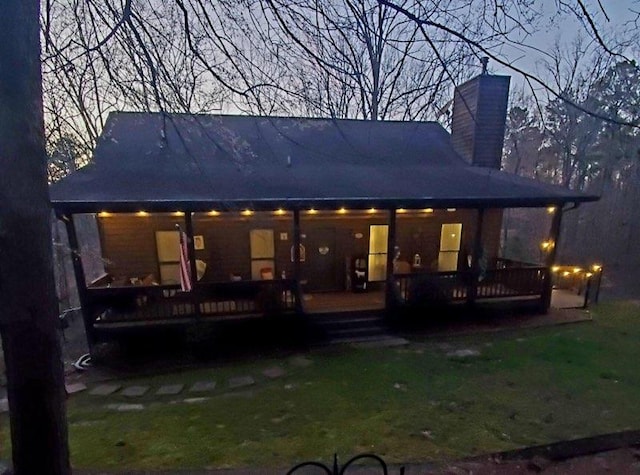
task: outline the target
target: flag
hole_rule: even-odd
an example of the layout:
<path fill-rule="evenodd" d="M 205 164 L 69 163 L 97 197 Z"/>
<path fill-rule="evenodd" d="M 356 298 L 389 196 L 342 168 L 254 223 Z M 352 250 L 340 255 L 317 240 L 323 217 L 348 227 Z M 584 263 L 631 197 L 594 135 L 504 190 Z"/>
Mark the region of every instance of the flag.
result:
<path fill-rule="evenodd" d="M 179 230 L 180 242 L 180 280 L 181 290 L 184 292 L 190 292 L 192 289 L 192 285 L 191 270 L 189 256 L 188 246 L 187 241 L 187 237 L 185 233 Z"/>

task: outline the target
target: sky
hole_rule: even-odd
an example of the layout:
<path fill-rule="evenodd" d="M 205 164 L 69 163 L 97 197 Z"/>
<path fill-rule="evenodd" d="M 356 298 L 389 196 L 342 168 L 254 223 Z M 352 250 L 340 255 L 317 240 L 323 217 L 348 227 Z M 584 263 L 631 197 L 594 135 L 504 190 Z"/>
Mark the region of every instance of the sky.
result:
<path fill-rule="evenodd" d="M 558 15 L 555 1 L 545 0 L 542 8 L 543 16 L 539 30 L 523 41 L 541 51 L 529 48 L 504 46 L 501 52 L 516 66 L 528 72 L 544 75 L 544 67 L 543 63 L 546 58 L 545 52 L 552 50 L 557 41 L 563 47 L 567 47 L 580 36 L 584 38 L 589 38 L 589 32 L 571 15 Z M 640 2 L 636 0 L 601 0 L 608 17 L 608 22 L 600 12 L 596 15 L 601 33 L 607 38 L 617 39 L 638 33 L 632 23 L 640 9 Z M 524 80 L 511 70 L 494 62 L 490 67 L 491 73 L 512 75 L 514 84 L 521 86 Z M 638 56 L 638 44 L 634 42 L 634 46 L 626 49 L 624 53 L 633 58 Z M 593 0 L 589 5 L 597 5 Z"/>

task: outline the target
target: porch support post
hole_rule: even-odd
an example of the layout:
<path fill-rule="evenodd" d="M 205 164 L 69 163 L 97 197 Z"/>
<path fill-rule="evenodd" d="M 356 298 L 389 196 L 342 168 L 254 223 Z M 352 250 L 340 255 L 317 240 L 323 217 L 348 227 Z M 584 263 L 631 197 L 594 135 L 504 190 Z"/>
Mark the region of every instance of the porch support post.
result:
<path fill-rule="evenodd" d="M 478 211 L 476 226 L 476 230 L 474 238 L 471 273 L 470 279 L 471 279 L 468 291 L 469 292 L 467 301 L 469 305 L 475 305 L 477 297 L 478 285 L 481 270 L 480 265 L 480 258 L 483 252 L 483 248 L 482 244 L 483 238 L 484 216 L 485 208 L 479 208 Z"/>
<path fill-rule="evenodd" d="M 293 212 L 293 277 L 295 281 L 295 292 L 296 300 L 295 304 L 296 308 L 296 313 L 300 314 L 303 312 L 302 305 L 302 294 L 300 281 L 301 279 L 300 252 L 301 237 L 300 214 L 299 209 L 294 209 Z"/>
<path fill-rule="evenodd" d="M 187 237 L 187 244 L 189 261 L 192 284 L 191 299 L 194 306 L 194 313 L 197 318 L 201 316 L 199 301 L 199 295 L 196 289 L 197 285 L 197 271 L 195 259 L 195 255 L 194 234 L 193 227 L 192 212 L 186 210 L 185 215 L 185 230 Z"/>
<path fill-rule="evenodd" d="M 395 301 L 394 298 L 394 278 L 393 280 L 396 239 L 396 209 L 389 209 L 388 234 L 387 252 L 386 273 L 385 304 L 386 311 L 391 310 L 394 306 Z"/>
<path fill-rule="evenodd" d="M 86 279 L 81 259 L 80 249 L 76 231 L 72 215 L 62 215 L 57 218 L 64 222 L 66 228 L 68 240 L 71 252 L 71 256 L 77 290 L 79 298 L 84 325 L 85 333 L 90 352 L 95 342 L 95 334 L 93 324 L 93 309 L 90 303 L 87 292 Z"/>
<path fill-rule="evenodd" d="M 549 235 L 549 240 L 551 244 L 548 249 L 545 261 L 546 275 L 543 284 L 543 288 L 541 300 L 541 310 L 544 312 L 548 312 L 550 306 L 553 286 L 551 269 L 555 263 L 556 259 L 556 255 L 559 243 L 561 223 L 563 211 L 561 205 L 557 205 L 555 209 Z"/>

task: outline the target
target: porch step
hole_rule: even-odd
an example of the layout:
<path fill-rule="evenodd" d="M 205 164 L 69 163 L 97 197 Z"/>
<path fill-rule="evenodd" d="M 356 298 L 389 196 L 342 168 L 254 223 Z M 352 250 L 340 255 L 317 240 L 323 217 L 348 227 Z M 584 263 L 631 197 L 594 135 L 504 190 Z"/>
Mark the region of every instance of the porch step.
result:
<path fill-rule="evenodd" d="M 314 315 L 313 321 L 322 331 L 329 342 L 349 343 L 362 340 L 366 341 L 384 338 L 388 338 L 388 328 L 381 315 L 369 312 L 354 312 L 347 314 L 322 315 L 322 316 Z"/>
<path fill-rule="evenodd" d="M 359 348 L 377 348 L 381 347 L 404 346 L 408 345 L 409 341 L 403 338 L 396 337 L 389 335 L 380 335 L 376 336 L 368 336 L 348 338 L 339 338 L 331 340 L 329 344 L 350 344 Z"/>

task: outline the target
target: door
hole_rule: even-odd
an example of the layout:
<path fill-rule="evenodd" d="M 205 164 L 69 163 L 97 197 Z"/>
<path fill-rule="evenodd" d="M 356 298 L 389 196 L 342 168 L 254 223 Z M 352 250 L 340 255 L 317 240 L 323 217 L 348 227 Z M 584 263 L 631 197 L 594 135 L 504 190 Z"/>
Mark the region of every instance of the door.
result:
<path fill-rule="evenodd" d="M 318 228 L 316 229 L 310 229 L 305 233 L 307 237 L 304 241 L 306 257 L 304 265 L 304 272 L 307 282 L 307 290 L 312 292 L 315 291 L 332 291 L 339 290 L 337 275 L 336 233 L 334 228 Z"/>

